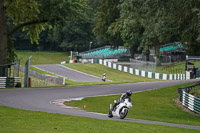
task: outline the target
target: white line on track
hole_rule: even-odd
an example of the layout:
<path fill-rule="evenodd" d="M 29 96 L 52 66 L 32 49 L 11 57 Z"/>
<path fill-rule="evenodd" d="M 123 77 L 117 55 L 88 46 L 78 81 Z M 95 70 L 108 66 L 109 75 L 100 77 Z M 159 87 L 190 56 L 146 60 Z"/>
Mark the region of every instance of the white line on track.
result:
<path fill-rule="evenodd" d="M 57 64 L 59 66 L 69 69 L 73 71 L 75 71 L 79 73 L 81 73 L 85 75 L 89 76 L 100 79 L 102 78 L 96 76 L 85 73 L 74 69 L 72 69 L 63 65 Z M 106 79 L 108 80 L 106 81 L 112 81 L 110 80 Z"/>
<path fill-rule="evenodd" d="M 58 74 L 56 74 L 52 72 L 45 70 L 34 65 L 31 65 L 34 67 L 38 69 L 52 74 L 65 78 L 68 78 L 63 76 L 62 76 Z M 47 73 L 46 75 L 48 75 Z"/>

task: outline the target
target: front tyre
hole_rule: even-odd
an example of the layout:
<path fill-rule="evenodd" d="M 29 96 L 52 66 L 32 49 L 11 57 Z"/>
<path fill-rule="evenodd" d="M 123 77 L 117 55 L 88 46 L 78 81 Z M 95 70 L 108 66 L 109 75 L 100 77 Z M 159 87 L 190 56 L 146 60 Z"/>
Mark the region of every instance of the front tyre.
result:
<path fill-rule="evenodd" d="M 124 119 L 127 115 L 128 114 L 128 110 L 129 109 L 125 108 L 123 113 L 121 110 L 120 115 L 120 119 Z"/>

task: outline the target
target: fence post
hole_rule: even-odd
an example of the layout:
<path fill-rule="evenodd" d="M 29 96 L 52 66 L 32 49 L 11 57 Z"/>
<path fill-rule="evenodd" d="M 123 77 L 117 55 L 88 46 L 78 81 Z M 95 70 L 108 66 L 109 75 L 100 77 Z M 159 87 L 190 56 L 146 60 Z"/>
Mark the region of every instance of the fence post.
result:
<path fill-rule="evenodd" d="M 30 71 L 30 61 L 32 57 L 31 55 L 27 61 L 26 60 L 25 69 L 24 82 L 24 87 L 30 87 L 30 79 L 29 81 L 30 74 L 29 69 Z"/>
<path fill-rule="evenodd" d="M 178 97 L 179 101 L 183 102 L 182 101 L 182 88 L 178 88 Z"/>

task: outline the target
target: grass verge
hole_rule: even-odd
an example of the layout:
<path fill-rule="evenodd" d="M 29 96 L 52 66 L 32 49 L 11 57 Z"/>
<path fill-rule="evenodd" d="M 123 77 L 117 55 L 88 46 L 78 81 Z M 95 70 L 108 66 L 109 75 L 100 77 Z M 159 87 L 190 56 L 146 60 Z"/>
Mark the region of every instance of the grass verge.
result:
<path fill-rule="evenodd" d="M 66 80 L 65 81 L 67 86 L 79 86 L 96 85 L 111 84 L 128 83 L 152 81 L 159 81 L 159 80 L 147 78 L 130 74 L 128 73 L 123 72 L 106 67 L 102 65 L 96 64 L 85 64 L 77 63 L 75 64 L 66 64 L 67 67 L 93 75 L 98 76 L 96 77 L 101 77 L 102 74 L 105 73 L 108 75 L 110 75 L 106 77 L 110 79 L 108 80 L 112 80 L 112 82 L 83 82 L 73 81 L 66 78 Z M 46 74 L 59 77 L 60 76 L 44 71 L 43 71 L 34 67 L 31 67 L 31 69 L 42 74 Z"/>
<path fill-rule="evenodd" d="M 175 74 L 179 73 L 180 74 L 184 74 L 185 72 L 185 61 L 181 61 L 183 62 L 179 62 L 165 63 L 161 63 L 161 65 L 156 67 L 156 72 L 158 73 L 171 74 Z M 189 60 L 189 62 L 194 64 L 196 68 L 200 68 L 200 62 L 197 60 Z M 193 65 L 188 65 L 188 68 L 193 68 Z"/>
<path fill-rule="evenodd" d="M 190 92 L 190 94 L 194 95 L 195 97 L 200 98 L 200 86 L 197 86 L 193 88 Z"/>
<path fill-rule="evenodd" d="M 46 64 L 60 64 L 60 62 L 69 60 L 69 52 L 17 52 L 17 56 L 20 58 L 22 58 L 20 64 L 23 66 L 25 66 L 25 62 L 27 61 L 30 56 L 32 56 L 31 63 L 31 65 Z"/>
<path fill-rule="evenodd" d="M 89 118 L 72 116 L 57 114 L 46 113 L 42 112 L 26 111 L 3 106 L 0 106 L 0 132 L 3 133 L 108 133 L 112 132 L 119 133 L 125 132 L 130 133 L 153 133 L 157 132 L 162 133 L 176 132 L 177 133 L 197 133 L 200 131 L 198 130 L 184 129 L 182 128 L 170 127 L 158 125 L 152 125 L 135 123 L 127 122 L 121 122 L 115 121 L 101 120 Z"/>
<path fill-rule="evenodd" d="M 129 112 L 127 117 L 132 118 L 142 119 L 149 120 L 166 122 L 173 123 L 177 123 L 191 125 L 200 125 L 200 116 L 193 115 L 187 112 L 184 112 L 181 108 L 176 106 L 176 102 L 175 101 L 177 98 L 177 88 L 185 86 L 191 85 L 191 82 L 186 84 L 173 86 L 155 90 L 143 92 L 135 93 L 133 93 L 132 97 L 132 101 L 133 107 Z M 103 113 L 107 114 L 109 108 L 109 104 L 114 102 L 112 100 L 119 99 L 120 95 L 116 95 L 112 96 L 108 96 L 96 97 L 86 98 L 80 101 L 72 101 L 64 103 L 70 106 L 75 106 L 80 108 L 83 110 L 94 112 Z M 86 105 L 86 108 L 84 108 L 84 105 Z"/>
<path fill-rule="evenodd" d="M 68 86 L 81 86 L 94 85 L 109 84 L 112 82 L 81 82 L 70 80 L 66 78 L 65 81 L 65 85 Z M 32 67 L 31 65 L 31 69 L 37 72 L 42 74 L 46 74 L 58 77 L 60 77 L 60 76 L 47 72 L 39 69 L 35 67 Z"/>
<path fill-rule="evenodd" d="M 185 62 L 174 62 L 170 63 L 162 63 L 161 66 L 157 66 L 156 68 L 156 72 L 158 73 L 171 74 L 175 74 L 179 73 L 180 74 L 184 74 L 185 70 Z"/>
<path fill-rule="evenodd" d="M 135 75 L 129 73 L 123 72 L 113 69 L 110 68 L 99 64 L 87 64 L 78 63 L 74 64 L 66 64 L 65 66 L 79 71 L 93 75 L 99 77 L 101 77 L 103 73 L 106 73 L 107 79 L 112 80 L 112 82 L 106 82 L 102 84 L 125 83 L 129 83 L 142 82 L 147 81 L 145 82 L 155 81 L 159 81 L 159 80 L 147 78 Z"/>

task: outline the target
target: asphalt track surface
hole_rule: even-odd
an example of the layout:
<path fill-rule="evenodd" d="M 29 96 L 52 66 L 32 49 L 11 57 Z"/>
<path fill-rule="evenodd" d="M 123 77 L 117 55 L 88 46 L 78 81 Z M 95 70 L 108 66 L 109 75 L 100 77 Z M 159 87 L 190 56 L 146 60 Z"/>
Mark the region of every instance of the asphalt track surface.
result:
<path fill-rule="evenodd" d="M 47 64 L 43 65 L 32 65 L 35 67 L 48 72 L 64 77 L 74 81 L 83 82 L 101 82 L 101 78 L 99 77 L 98 77 L 91 75 L 75 70 L 69 68 L 62 65 L 54 64 Z"/>
<path fill-rule="evenodd" d="M 82 110 L 72 109 L 66 108 L 66 106 L 62 106 L 62 101 L 64 101 L 63 99 L 75 98 L 82 97 L 90 97 L 100 95 L 106 95 L 119 94 L 123 93 L 128 89 L 132 90 L 134 92 L 142 91 L 146 91 L 150 90 L 164 87 L 171 86 L 188 82 L 192 82 L 190 81 L 161 81 L 159 82 L 146 82 L 134 83 L 120 84 L 106 85 L 84 86 L 74 87 L 52 88 L 41 88 L 19 89 L 1 89 L 0 92 L 0 105 L 26 110 L 39 111 L 51 113 L 56 113 L 69 115 L 87 117 L 105 120 L 108 120 L 123 121 L 140 123 L 151 124 L 162 125 L 176 127 L 192 129 L 196 129 L 200 130 L 200 126 L 196 126 L 176 124 L 161 122 L 143 120 L 126 118 L 127 119 L 122 120 L 116 117 L 112 118 L 113 119 L 108 118 L 106 114 L 101 114 L 89 112 L 81 111 Z M 61 105 L 59 102 L 55 105 L 55 101 L 61 101 Z M 104 108 L 109 108 L 109 104 L 108 107 L 101 107 Z M 134 97 L 133 100 L 134 102 Z"/>

